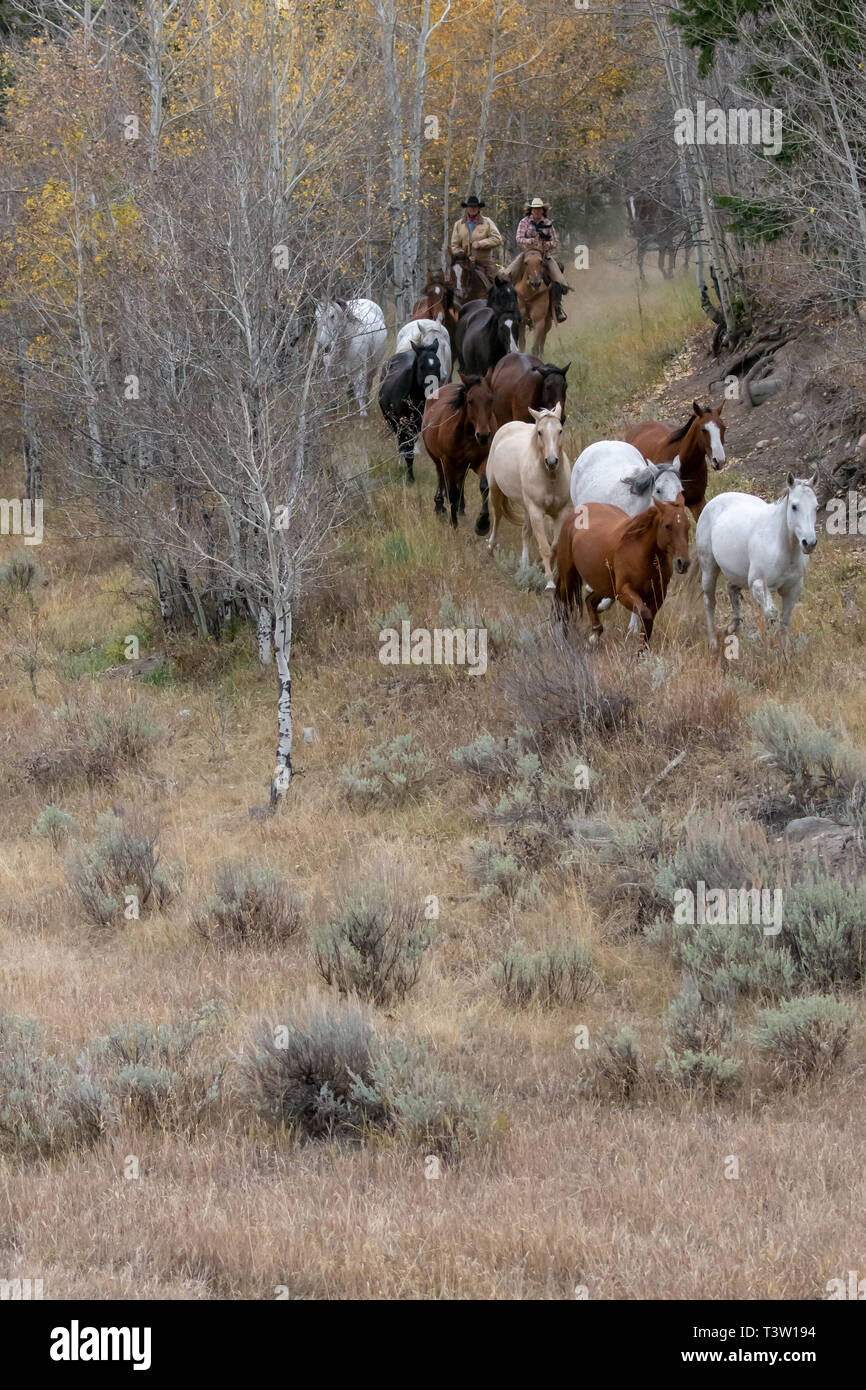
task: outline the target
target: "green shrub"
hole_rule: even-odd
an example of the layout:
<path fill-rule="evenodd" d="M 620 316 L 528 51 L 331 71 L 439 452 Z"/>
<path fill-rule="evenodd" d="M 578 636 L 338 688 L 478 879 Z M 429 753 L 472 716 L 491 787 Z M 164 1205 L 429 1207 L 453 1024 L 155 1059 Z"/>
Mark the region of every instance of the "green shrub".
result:
<path fill-rule="evenodd" d="M 855 986 L 863 982 L 866 963 L 866 885 L 844 882 L 836 875 L 816 874 L 788 887 L 784 900 L 783 932 L 795 962 L 800 981 L 804 986 L 824 990 L 839 986 Z"/>
<path fill-rule="evenodd" d="M 55 1155 L 63 1151 L 94 1142 L 105 1129 L 109 1102 L 104 1090 L 89 1075 L 42 1051 L 37 1024 L 0 1015 L 0 1146 L 4 1151 L 26 1157 Z"/>
<path fill-rule="evenodd" d="M 439 617 L 441 625 L 447 628 L 486 629 L 488 647 L 494 651 L 502 650 L 506 643 L 506 635 L 502 624 L 492 618 L 483 618 L 474 606 L 459 610 L 450 592 L 446 592 L 441 601 Z"/>
<path fill-rule="evenodd" d="M 567 944 L 532 953 L 526 952 L 523 941 L 517 941 L 505 951 L 501 959 L 491 967 L 491 974 L 505 1004 L 524 1007 L 534 1003 L 544 1008 L 560 1005 L 571 1005 L 582 1001 L 597 988 L 599 980 L 593 966 L 590 952 L 580 944 Z"/>
<path fill-rule="evenodd" d="M 614 1035 L 602 1034 L 599 1038 L 599 1045 L 594 1054 L 593 1065 L 596 1085 L 612 1094 L 618 1100 L 629 1100 L 645 1080 L 644 1067 L 640 1056 L 637 1033 L 628 1026 L 620 1028 Z"/>
<path fill-rule="evenodd" d="M 304 904 L 281 876 L 268 869 L 260 868 L 246 869 L 225 864 L 216 873 L 214 893 L 207 898 L 201 910 L 193 918 L 194 927 L 208 942 L 218 948 L 253 943 L 276 945 L 286 941 L 298 932 L 303 922 Z"/>
<path fill-rule="evenodd" d="M 669 1052 L 656 1066 L 658 1077 L 665 1083 L 675 1089 L 711 1094 L 720 1098 L 731 1094 L 739 1084 L 742 1064 L 739 1060 L 711 1052 L 686 1050 L 679 1052 Z"/>
<path fill-rule="evenodd" d="M 506 553 L 499 552 L 496 556 L 496 563 L 503 573 L 513 578 L 517 588 L 523 593 L 542 593 L 546 590 L 547 582 L 547 576 L 541 564 L 532 562 L 524 566 L 519 556 L 512 552 Z"/>
<path fill-rule="evenodd" d="M 154 906 L 162 909 L 175 895 L 180 871 L 177 865 L 167 868 L 161 864 L 157 846 L 158 829 L 143 816 L 108 813 L 98 817 L 94 845 L 80 848 L 72 857 L 67 867 L 69 882 L 89 920 L 101 928 L 121 919 L 121 905 L 130 895 L 136 898 L 139 910 Z"/>
<path fill-rule="evenodd" d="M 853 747 L 838 734 L 820 728 L 813 718 L 789 706 L 769 702 L 750 717 L 749 724 L 756 739 L 765 750 L 764 759 L 782 773 L 789 795 L 800 810 L 813 810 L 822 807 L 858 818 L 862 813 L 866 775 L 866 754 Z"/>
<path fill-rule="evenodd" d="M 488 734 L 481 735 L 468 745 L 460 746 L 450 749 L 450 760 L 457 769 L 470 772 L 483 781 L 488 782 L 514 775 L 528 743 L 533 740 L 530 730 L 518 728 L 512 737 L 503 738 Z"/>
<path fill-rule="evenodd" d="M 856 1019 L 855 1009 L 834 997 L 826 995 L 812 995 L 788 1000 L 777 1008 L 764 1010 L 758 1016 L 753 1034 L 754 1045 L 772 1064 L 777 1075 L 794 1082 L 799 1082 L 810 1076 L 826 1074 L 844 1054 Z"/>
<path fill-rule="evenodd" d="M 72 815 L 53 805 L 49 805 L 42 810 L 32 828 L 32 834 L 50 839 L 54 849 L 58 850 L 62 842 L 69 837 L 77 835 L 79 830 L 78 823 Z"/>
<path fill-rule="evenodd" d="M 422 903 L 401 886 L 377 886 L 363 888 L 342 896 L 337 917 L 313 936 L 313 954 L 316 967 L 326 983 L 337 987 L 341 994 L 355 993 L 377 1005 L 393 1000 L 400 1001 L 417 982 L 425 953 L 432 941 L 432 933 L 424 917 Z"/>
<path fill-rule="evenodd" d="M 364 810 L 373 805 L 394 806 L 419 797 L 426 788 L 433 766 L 429 758 L 418 746 L 412 733 L 398 736 L 373 748 L 357 768 L 343 768 L 339 777 L 351 806 Z"/>
<path fill-rule="evenodd" d="M 731 1007 L 728 1001 L 723 998 L 710 1002 L 703 1000 L 694 976 L 686 973 L 685 981 L 680 993 L 669 1008 L 666 1017 L 666 1032 L 670 1051 L 674 1053 L 715 1054 L 732 1037 L 733 1027 Z"/>
<path fill-rule="evenodd" d="M 46 788 L 71 784 L 83 781 L 91 785 L 112 781 L 122 765 L 145 763 L 153 747 L 163 735 L 163 729 L 154 722 L 146 706 L 142 702 L 126 698 L 109 700 L 95 694 L 80 702 L 62 704 L 56 707 L 40 732 L 39 747 L 25 760 L 25 776 L 36 786 Z"/>
<path fill-rule="evenodd" d="M 9 562 L 0 566 L 0 584 L 11 593 L 23 595 L 32 591 L 44 579 L 44 572 L 27 551 L 23 550 L 14 553 Z"/>
<path fill-rule="evenodd" d="M 482 840 L 473 846 L 470 852 L 468 871 L 471 882 L 479 891 L 482 897 L 489 899 L 502 894 L 512 905 L 525 896 L 525 872 L 514 857 L 498 849 L 488 841 Z"/>

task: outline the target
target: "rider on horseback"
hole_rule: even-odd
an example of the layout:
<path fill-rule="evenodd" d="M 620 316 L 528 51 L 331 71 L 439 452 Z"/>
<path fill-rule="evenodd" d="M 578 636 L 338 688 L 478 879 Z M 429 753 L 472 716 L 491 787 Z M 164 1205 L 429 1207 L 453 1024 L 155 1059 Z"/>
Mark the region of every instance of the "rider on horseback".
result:
<path fill-rule="evenodd" d="M 548 208 L 541 198 L 535 197 L 531 203 L 524 204 L 524 216 L 518 226 L 516 238 L 519 249 L 518 255 L 506 269 L 506 274 L 513 280 L 520 270 L 524 252 L 528 250 L 540 251 L 543 257 L 543 264 L 551 289 L 551 302 L 557 322 L 562 323 L 568 318 L 562 307 L 562 296 L 569 288 L 564 278 L 561 265 L 552 253 L 560 242 L 553 222 L 547 216 Z"/>
<path fill-rule="evenodd" d="M 480 211 L 487 205 L 472 194 L 461 206 L 465 209 L 464 215 L 457 220 L 452 231 L 451 242 L 451 254 L 465 253 L 488 284 L 488 289 L 492 285 L 498 266 L 493 257 L 494 249 L 502 246 L 503 238 L 493 220 Z"/>

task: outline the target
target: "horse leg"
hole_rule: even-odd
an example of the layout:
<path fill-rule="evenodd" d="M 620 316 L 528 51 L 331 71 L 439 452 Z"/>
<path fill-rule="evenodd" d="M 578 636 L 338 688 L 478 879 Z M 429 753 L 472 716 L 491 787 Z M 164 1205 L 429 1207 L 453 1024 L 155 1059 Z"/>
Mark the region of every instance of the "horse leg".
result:
<path fill-rule="evenodd" d="M 451 527 L 456 530 L 458 526 L 458 510 L 461 497 L 463 480 L 459 484 L 451 478 L 448 479 L 448 497 L 450 508 Z"/>
<path fill-rule="evenodd" d="M 634 615 L 643 623 L 644 648 L 648 646 L 653 628 L 655 615 L 638 593 L 629 584 L 624 583 L 617 596 L 624 606 L 631 610 Z"/>
<path fill-rule="evenodd" d="M 750 583 L 750 588 L 752 595 L 768 624 L 771 624 L 778 620 L 778 611 L 771 593 L 763 580 L 757 578 Z"/>
<path fill-rule="evenodd" d="M 547 576 L 546 589 L 554 589 L 554 584 L 551 565 L 551 547 L 547 537 L 545 525 L 545 514 L 536 504 L 529 503 L 526 507 L 527 516 L 538 546 L 543 567 Z M 524 536 L 526 528 L 524 524 Z"/>
<path fill-rule="evenodd" d="M 595 593 L 588 593 L 586 604 L 590 618 L 591 630 L 591 634 L 589 640 L 591 645 L 597 644 L 601 639 L 603 635 L 603 627 L 598 614 L 598 608 L 600 600 L 600 596 Z"/>
<path fill-rule="evenodd" d="M 483 472 L 479 477 L 479 487 L 482 499 L 482 507 L 476 520 L 475 525 L 476 534 L 483 537 L 489 529 L 490 524 L 488 498 L 489 494 L 489 485 L 485 474 Z"/>
<path fill-rule="evenodd" d="M 487 499 L 491 508 L 493 518 L 488 541 L 488 551 L 492 553 L 497 543 L 497 534 L 500 521 L 502 517 L 502 494 L 496 483 L 489 484 Z"/>
<path fill-rule="evenodd" d="M 407 417 L 402 417 L 399 422 L 397 433 L 398 448 L 405 464 L 408 484 L 414 484 L 414 457 L 417 445 L 417 435 L 415 423 Z"/>
<path fill-rule="evenodd" d="M 438 457 L 432 456 L 436 468 L 438 485 L 435 497 L 435 510 L 436 514 L 444 518 L 445 514 L 444 498 L 445 486 L 445 477 L 442 463 Z"/>
<path fill-rule="evenodd" d="M 718 578 L 720 571 L 714 560 L 710 558 L 705 568 L 702 567 L 702 590 L 710 645 L 713 650 L 717 650 L 718 644 L 715 629 L 715 597 Z"/>
<path fill-rule="evenodd" d="M 790 639 L 790 626 L 793 610 L 801 594 L 803 585 L 803 577 L 793 582 L 783 590 L 779 590 L 782 601 L 782 610 L 781 619 L 785 634 L 786 646 Z"/>
<path fill-rule="evenodd" d="M 727 635 L 732 635 L 736 634 L 740 627 L 742 621 L 741 606 L 741 587 L 729 582 L 728 591 L 732 608 L 732 619 L 727 631 Z"/>

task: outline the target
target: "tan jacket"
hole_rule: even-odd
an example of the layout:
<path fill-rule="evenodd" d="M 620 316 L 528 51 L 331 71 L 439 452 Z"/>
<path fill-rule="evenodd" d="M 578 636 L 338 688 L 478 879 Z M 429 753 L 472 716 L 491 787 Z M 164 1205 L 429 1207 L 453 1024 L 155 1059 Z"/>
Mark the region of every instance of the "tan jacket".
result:
<path fill-rule="evenodd" d="M 490 218 L 481 213 L 474 226 L 470 241 L 470 229 L 465 214 L 455 223 L 451 238 L 451 248 L 453 252 L 460 251 L 473 254 L 479 263 L 490 265 L 496 263 L 492 254 L 494 249 L 502 246 L 503 239 L 495 223 Z"/>

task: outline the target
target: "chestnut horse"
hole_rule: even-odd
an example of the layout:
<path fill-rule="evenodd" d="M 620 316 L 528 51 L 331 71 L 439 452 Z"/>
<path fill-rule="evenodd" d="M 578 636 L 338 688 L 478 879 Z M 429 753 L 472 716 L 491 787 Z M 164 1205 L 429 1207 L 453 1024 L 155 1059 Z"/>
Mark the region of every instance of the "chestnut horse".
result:
<path fill-rule="evenodd" d="M 457 309 L 455 305 L 455 290 L 453 285 L 443 276 L 430 271 L 421 298 L 416 302 L 411 315 L 412 320 L 425 318 L 443 324 L 447 330 L 453 347 L 454 332 L 457 322 Z"/>
<path fill-rule="evenodd" d="M 482 267 L 464 251 L 451 252 L 451 271 L 449 279 L 458 309 L 469 301 L 476 298 L 486 298 L 490 290 L 497 272 L 497 267 L 491 265 L 487 274 L 487 267 Z"/>
<path fill-rule="evenodd" d="M 493 369 L 492 384 L 494 395 L 494 412 L 500 425 L 512 421 L 532 421 L 531 410 L 551 410 L 560 404 L 562 423 L 566 420 L 565 408 L 568 364 L 563 368 L 542 362 L 540 358 L 523 353 L 509 352 L 497 362 Z"/>
<path fill-rule="evenodd" d="M 675 503 L 654 501 L 649 509 L 630 517 L 620 509 L 603 503 L 587 503 L 567 515 L 560 530 L 557 548 L 557 576 L 553 610 L 565 624 L 576 601 L 579 612 L 583 611 L 582 587 L 585 582 L 592 630 L 590 642 L 597 642 L 604 633 L 597 609 L 604 599 L 616 599 L 629 611 L 637 615 L 643 624 L 644 646 L 648 645 L 656 616 L 664 600 L 673 569 L 682 574 L 689 568 L 688 539 L 689 521 L 681 494 Z"/>
<path fill-rule="evenodd" d="M 671 462 L 678 454 L 681 462 L 680 473 L 685 501 L 696 522 L 706 504 L 706 489 L 708 476 L 707 461 L 711 461 L 714 470 L 721 470 L 726 460 L 724 444 L 725 426 L 721 418 L 724 401 L 716 410 L 711 405 L 704 409 L 694 400 L 692 415 L 686 425 L 672 431 L 670 426 L 655 421 L 645 422 L 636 427 L 626 437 L 626 441 L 636 447 L 650 461 L 657 464 Z"/>
<path fill-rule="evenodd" d="M 521 318 L 521 322 L 518 342 L 521 350 L 525 343 L 527 325 L 533 329 L 532 353 L 539 355 L 543 352 L 547 335 L 553 323 L 550 287 L 544 275 L 544 261 L 540 251 L 526 250 L 514 281 Z"/>
<path fill-rule="evenodd" d="M 462 506 L 462 497 L 466 474 L 471 469 L 483 479 L 490 444 L 497 425 L 492 408 L 493 399 L 489 372 L 484 376 L 470 376 L 460 373 L 460 381 L 444 385 L 426 400 L 420 436 L 437 470 L 438 486 L 435 498 L 436 513 L 445 514 L 444 493 L 447 485 L 452 527 L 457 528 L 458 505 Z M 486 493 L 486 479 L 481 488 Z"/>

